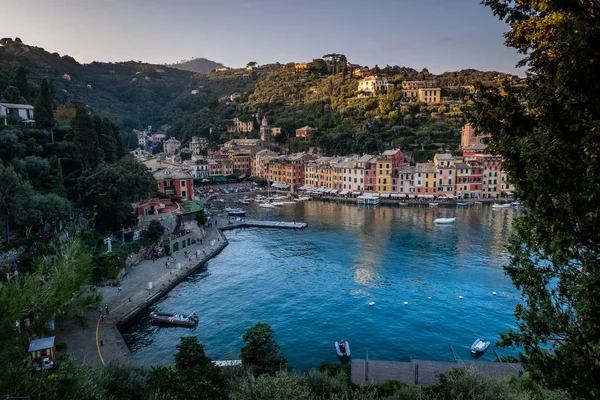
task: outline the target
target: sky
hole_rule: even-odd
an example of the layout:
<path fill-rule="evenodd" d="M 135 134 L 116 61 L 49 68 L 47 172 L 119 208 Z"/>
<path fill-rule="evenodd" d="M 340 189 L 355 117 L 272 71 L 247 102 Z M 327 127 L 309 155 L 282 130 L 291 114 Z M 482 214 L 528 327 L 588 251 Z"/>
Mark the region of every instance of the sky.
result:
<path fill-rule="evenodd" d="M 477 0 L 156 0 L 0 0 L 0 37 L 20 37 L 24 43 L 71 56 L 83 63 L 95 61 L 112 62 L 133 60 L 161 64 L 202 57 L 233 67 L 241 67 L 251 60 L 260 64 L 308 61 L 328 53 L 345 54 L 349 62 L 369 66 L 390 64 L 428 70 L 434 73 L 464 69 L 492 70 L 523 75 L 524 71 L 514 66 L 523 57 L 514 50 L 505 47 L 503 34 L 509 28 Z"/>

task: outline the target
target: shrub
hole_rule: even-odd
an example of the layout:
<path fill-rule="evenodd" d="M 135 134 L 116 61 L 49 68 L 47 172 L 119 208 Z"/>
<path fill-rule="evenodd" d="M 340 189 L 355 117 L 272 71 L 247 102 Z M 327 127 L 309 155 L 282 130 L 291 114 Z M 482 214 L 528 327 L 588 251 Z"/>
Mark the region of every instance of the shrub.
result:
<path fill-rule="evenodd" d="M 63 351 L 67 349 L 67 347 L 68 347 L 66 342 L 56 342 L 55 347 L 56 350 L 59 351 Z"/>

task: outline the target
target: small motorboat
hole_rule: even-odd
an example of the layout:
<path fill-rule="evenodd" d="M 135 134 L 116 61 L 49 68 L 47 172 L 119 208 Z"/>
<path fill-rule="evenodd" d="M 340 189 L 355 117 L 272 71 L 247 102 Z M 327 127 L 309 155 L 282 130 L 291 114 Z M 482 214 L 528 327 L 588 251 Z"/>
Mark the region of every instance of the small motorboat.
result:
<path fill-rule="evenodd" d="M 276 206 L 272 204 L 268 203 L 262 203 L 258 205 L 260 206 L 259 207 L 267 209 L 272 209 L 276 208 Z"/>
<path fill-rule="evenodd" d="M 511 202 L 511 206 L 515 208 L 521 208 L 523 207 L 522 203 L 521 203 L 517 201 L 512 203 Z"/>
<path fill-rule="evenodd" d="M 284 203 L 283 202 L 275 201 L 271 203 L 273 206 L 278 207 L 283 207 Z"/>
<path fill-rule="evenodd" d="M 436 218 L 434 221 L 435 224 L 450 224 L 454 223 L 456 218 Z"/>
<path fill-rule="evenodd" d="M 302 196 L 300 197 L 299 198 L 298 196 L 297 201 L 305 202 L 303 201 L 310 201 L 311 199 L 310 197 Z"/>
<path fill-rule="evenodd" d="M 344 339 L 339 342 L 339 344 L 336 340 L 335 344 L 336 354 L 339 360 L 342 364 L 347 364 L 350 360 L 351 356 L 351 352 L 349 343 Z"/>
<path fill-rule="evenodd" d="M 245 205 L 249 205 L 251 203 L 247 200 L 241 200 L 240 203 Z"/>
<path fill-rule="evenodd" d="M 151 312 L 150 316 L 153 320 L 157 322 L 171 325 L 192 326 L 196 325 L 198 323 L 199 319 L 195 311 L 190 314 L 191 315 L 186 316 L 180 313 L 167 313 Z"/>
<path fill-rule="evenodd" d="M 235 208 L 227 210 L 228 215 L 231 216 L 246 216 L 246 211 L 240 208 Z"/>
<path fill-rule="evenodd" d="M 439 203 L 435 202 L 430 202 L 429 205 L 431 207 L 438 207 L 439 205 Z"/>
<path fill-rule="evenodd" d="M 457 208 L 458 207 L 462 207 L 464 208 L 468 207 L 468 203 L 465 203 L 460 202 L 456 203 Z"/>
<path fill-rule="evenodd" d="M 495 203 L 492 205 L 492 209 L 509 209 L 512 207 L 511 203 L 505 203 L 503 204 Z"/>
<path fill-rule="evenodd" d="M 472 345 L 470 350 L 471 354 L 471 356 L 476 358 L 482 356 L 490 346 L 490 342 L 489 341 L 485 341 L 481 338 L 478 338 Z"/>

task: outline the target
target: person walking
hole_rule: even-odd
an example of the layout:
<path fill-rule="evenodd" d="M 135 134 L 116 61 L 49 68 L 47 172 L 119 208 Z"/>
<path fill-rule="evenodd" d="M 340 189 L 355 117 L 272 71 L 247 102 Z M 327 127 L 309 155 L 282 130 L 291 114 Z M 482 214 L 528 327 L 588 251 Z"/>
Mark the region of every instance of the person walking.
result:
<path fill-rule="evenodd" d="M 109 314 L 109 308 L 108 304 L 105 304 L 105 310 L 107 317 Z"/>
<path fill-rule="evenodd" d="M 101 307 L 98 308 L 99 316 L 100 317 L 102 317 L 102 311 Z"/>
<path fill-rule="evenodd" d="M 120 286 L 118 287 L 119 295 L 122 291 L 122 286 Z"/>

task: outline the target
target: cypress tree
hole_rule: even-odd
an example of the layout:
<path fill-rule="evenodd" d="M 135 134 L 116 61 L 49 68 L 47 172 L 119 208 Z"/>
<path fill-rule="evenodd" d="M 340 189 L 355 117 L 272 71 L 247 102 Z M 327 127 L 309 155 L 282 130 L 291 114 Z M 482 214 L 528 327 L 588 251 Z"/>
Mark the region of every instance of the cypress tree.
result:
<path fill-rule="evenodd" d="M 91 117 L 87 116 L 87 111 L 82 107 L 78 107 L 73 122 L 73 142 L 75 146 L 77 157 L 81 164 L 84 171 L 97 165 L 103 158 L 102 150 L 100 149 L 98 136 Z"/>
<path fill-rule="evenodd" d="M 55 185 L 54 192 L 60 196 L 67 198 L 67 193 L 66 189 L 64 185 L 64 181 L 62 167 L 61 163 L 60 158 L 58 158 L 57 165 L 56 183 Z"/>
<path fill-rule="evenodd" d="M 26 72 L 23 66 L 19 66 L 16 77 L 16 86 L 19 90 L 21 96 L 27 99 L 29 95 L 28 90 L 28 84 L 27 79 Z"/>
<path fill-rule="evenodd" d="M 36 125 L 39 129 L 42 129 L 48 131 L 52 129 L 54 123 L 53 114 L 52 101 L 50 96 L 50 92 L 48 83 L 45 78 L 40 85 L 40 91 L 35 107 L 34 114 Z M 54 142 L 54 138 L 52 136 L 52 142 Z"/>

